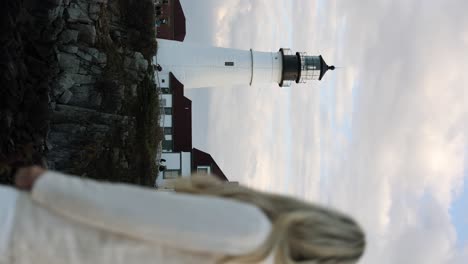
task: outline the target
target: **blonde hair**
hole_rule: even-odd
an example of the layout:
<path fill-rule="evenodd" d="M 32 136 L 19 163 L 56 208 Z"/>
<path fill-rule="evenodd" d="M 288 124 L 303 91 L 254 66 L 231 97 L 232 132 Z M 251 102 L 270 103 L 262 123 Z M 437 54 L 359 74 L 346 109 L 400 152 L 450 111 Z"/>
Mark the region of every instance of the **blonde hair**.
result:
<path fill-rule="evenodd" d="M 280 264 L 320 264 L 324 263 L 333 264 L 355 263 L 362 256 L 365 246 L 365 237 L 363 231 L 353 219 L 336 211 L 305 202 L 289 197 L 257 191 L 240 185 L 227 185 L 213 177 L 196 175 L 188 179 L 182 179 L 175 182 L 175 191 L 185 193 L 216 196 L 242 201 L 256 206 L 262 210 L 271 221 L 273 226 L 271 234 L 261 247 L 248 254 L 240 256 L 227 256 L 220 263 L 257 263 L 267 258 L 270 254 L 274 254 L 274 263 Z"/>

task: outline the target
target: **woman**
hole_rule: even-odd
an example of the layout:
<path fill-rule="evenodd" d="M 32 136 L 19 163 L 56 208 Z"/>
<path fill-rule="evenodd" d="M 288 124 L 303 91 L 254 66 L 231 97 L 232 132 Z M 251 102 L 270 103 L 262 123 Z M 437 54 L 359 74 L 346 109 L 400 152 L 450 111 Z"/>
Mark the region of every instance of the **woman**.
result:
<path fill-rule="evenodd" d="M 228 187 L 213 179 L 195 177 L 176 183 L 176 193 L 167 193 L 121 184 L 99 183 L 44 170 L 38 167 L 30 167 L 19 171 L 16 176 L 16 186 L 24 192 L 5 187 L 0 187 L 0 256 L 0 264 L 32 263 L 41 264 L 88 263 L 111 264 L 128 263 L 308 263 L 355 263 L 363 252 L 365 243 L 363 232 L 353 220 L 337 212 L 282 196 L 262 193 L 240 186 Z"/>

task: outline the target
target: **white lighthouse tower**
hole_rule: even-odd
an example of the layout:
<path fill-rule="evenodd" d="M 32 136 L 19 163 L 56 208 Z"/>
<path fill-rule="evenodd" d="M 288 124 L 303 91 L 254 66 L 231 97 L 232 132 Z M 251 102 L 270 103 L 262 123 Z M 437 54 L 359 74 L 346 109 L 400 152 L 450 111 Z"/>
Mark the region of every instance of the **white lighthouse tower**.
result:
<path fill-rule="evenodd" d="M 262 52 L 250 50 L 243 50 L 215 47 L 211 47 L 163 39 L 158 39 L 158 52 L 154 62 L 160 65 L 161 74 L 166 74 L 170 72 L 187 88 L 215 87 L 237 85 L 246 85 L 276 83 L 281 87 L 288 86 L 293 82 L 298 83 L 303 83 L 310 80 L 321 80 L 328 70 L 334 70 L 335 66 L 328 66 L 321 56 L 312 56 L 299 52 L 294 53 L 287 49 L 282 48 L 277 52 Z"/>

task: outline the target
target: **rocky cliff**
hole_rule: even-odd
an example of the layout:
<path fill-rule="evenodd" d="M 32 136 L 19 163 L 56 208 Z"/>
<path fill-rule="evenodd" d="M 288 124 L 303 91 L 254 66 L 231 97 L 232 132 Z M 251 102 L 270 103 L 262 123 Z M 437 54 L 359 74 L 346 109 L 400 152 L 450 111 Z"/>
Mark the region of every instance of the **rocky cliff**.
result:
<path fill-rule="evenodd" d="M 160 131 L 157 125 L 159 107 L 154 81 L 151 59 L 156 51 L 154 24 L 154 8 L 151 0 L 51 0 L 43 1 L 25 0 L 2 3 L 3 7 L 1 43 L 3 57 L 0 61 L 2 69 L 1 129 L 0 172 L 3 171 L 2 182 L 12 181 L 5 176 L 12 165 L 20 163 L 44 163 L 50 168 L 83 176 L 112 181 L 121 181 L 144 185 L 152 185 L 156 174 L 154 162 Z"/>

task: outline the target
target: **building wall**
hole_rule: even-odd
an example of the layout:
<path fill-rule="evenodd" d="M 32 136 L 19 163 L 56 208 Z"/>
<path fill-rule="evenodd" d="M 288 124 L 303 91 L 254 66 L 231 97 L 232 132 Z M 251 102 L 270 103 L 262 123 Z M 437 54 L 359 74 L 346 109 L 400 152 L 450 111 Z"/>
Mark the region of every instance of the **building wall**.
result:
<path fill-rule="evenodd" d="M 155 80 L 157 87 L 161 88 L 169 88 L 169 72 L 165 71 L 159 72 L 156 71 L 156 80 Z M 154 59 L 153 62 L 154 65 L 158 64 L 157 63 L 156 59 Z"/>
<path fill-rule="evenodd" d="M 160 38 L 171 40 L 183 41 L 185 39 L 186 31 L 186 21 L 184 13 L 181 5 L 179 0 L 167 0 L 167 3 L 161 5 L 162 12 L 163 14 L 156 19 L 166 19 L 168 23 L 160 26 L 156 27 L 157 37 Z M 159 2 L 163 2 L 162 0 Z"/>
<path fill-rule="evenodd" d="M 161 99 L 162 103 L 161 104 L 161 113 L 162 117 L 160 125 L 163 129 L 164 130 L 164 134 L 171 134 L 172 136 L 173 126 L 173 112 L 172 95 L 168 94 L 164 94 Z"/>
<path fill-rule="evenodd" d="M 162 127 L 165 128 L 172 128 L 173 124 L 172 123 L 172 115 L 164 115 L 163 119 L 162 120 Z"/>
<path fill-rule="evenodd" d="M 167 171 L 168 170 L 180 170 L 181 168 L 181 153 L 162 153 L 161 158 L 166 160 Z"/>
<path fill-rule="evenodd" d="M 174 39 L 174 14 L 173 10 L 174 6 L 174 1 L 172 0 L 168 0 L 167 3 L 161 4 L 161 9 L 163 14 L 160 16 L 156 18 L 159 19 L 165 19 L 169 22 L 167 24 L 156 27 L 157 36 L 161 38 L 168 39 Z"/>
<path fill-rule="evenodd" d="M 191 170 L 191 166 L 192 152 L 173 152 L 169 153 L 162 153 L 161 158 L 167 161 L 165 163 L 166 167 L 166 171 L 159 172 L 156 182 L 156 186 L 160 188 L 163 187 L 170 187 L 172 182 L 176 179 L 182 177 L 190 177 L 192 173 Z"/>
<path fill-rule="evenodd" d="M 192 103 L 189 99 L 184 96 L 184 87 L 171 73 L 170 78 L 170 88 L 173 95 L 173 125 L 174 151 L 181 151 L 190 152 L 192 149 Z"/>
<path fill-rule="evenodd" d="M 192 173 L 191 172 L 191 152 L 182 152 L 181 161 L 181 167 L 182 165 L 181 172 L 181 177 L 190 177 Z"/>

